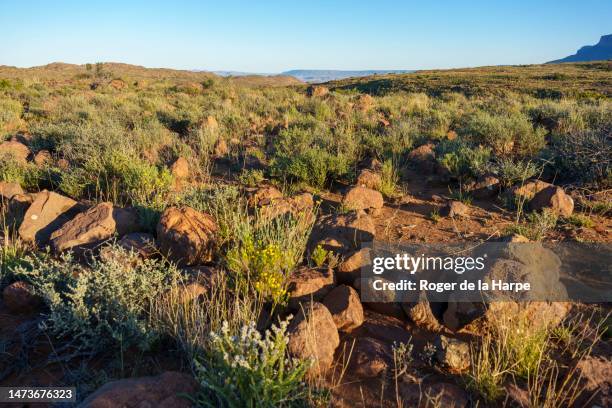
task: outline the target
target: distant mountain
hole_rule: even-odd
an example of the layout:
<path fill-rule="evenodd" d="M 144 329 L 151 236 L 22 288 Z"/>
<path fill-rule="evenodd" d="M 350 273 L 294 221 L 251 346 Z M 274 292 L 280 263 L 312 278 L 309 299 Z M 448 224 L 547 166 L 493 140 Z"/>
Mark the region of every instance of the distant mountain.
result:
<path fill-rule="evenodd" d="M 354 71 L 332 70 L 290 70 L 282 73 L 282 75 L 287 75 L 292 76 L 305 82 L 324 82 L 355 77 L 362 77 L 383 74 L 398 74 L 415 72 L 412 70 L 358 70 Z"/>
<path fill-rule="evenodd" d="M 548 62 L 549 63 L 579 62 L 590 61 L 607 60 L 612 59 L 612 34 L 602 36 L 599 42 L 595 45 L 584 46 L 578 50 L 576 54 L 561 59 Z"/>

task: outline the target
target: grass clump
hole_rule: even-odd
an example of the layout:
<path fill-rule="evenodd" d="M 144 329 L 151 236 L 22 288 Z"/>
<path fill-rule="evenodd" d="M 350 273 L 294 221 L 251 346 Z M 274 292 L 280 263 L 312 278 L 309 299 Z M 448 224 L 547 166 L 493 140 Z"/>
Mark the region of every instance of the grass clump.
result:
<path fill-rule="evenodd" d="M 507 228 L 506 233 L 511 234 L 516 233 L 524 236 L 533 241 L 541 241 L 549 232 L 555 228 L 558 222 L 559 218 L 552 210 L 545 209 L 541 212 L 532 212 L 526 215 L 524 221 L 519 221 Z"/>
<path fill-rule="evenodd" d="M 395 165 L 392 160 L 387 160 L 382 163 L 381 174 L 381 181 L 380 185 L 379 190 L 384 196 L 389 197 L 395 197 L 398 193 L 399 174 Z"/>

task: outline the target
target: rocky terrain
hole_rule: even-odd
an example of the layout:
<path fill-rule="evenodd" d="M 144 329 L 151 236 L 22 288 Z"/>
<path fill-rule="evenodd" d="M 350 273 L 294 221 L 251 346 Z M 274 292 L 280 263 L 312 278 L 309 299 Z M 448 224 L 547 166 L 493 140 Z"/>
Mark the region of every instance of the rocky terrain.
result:
<path fill-rule="evenodd" d="M 611 242 L 610 207 L 610 127 L 612 123 L 609 85 L 598 85 L 601 98 L 549 99 L 516 94 L 477 96 L 444 87 L 430 94 L 393 93 L 386 96 L 342 92 L 347 86 L 259 85 L 255 88 L 226 80 L 165 72 L 102 67 L 48 67 L 40 72 L 15 70 L 0 79 L 3 139 L 0 145 L 0 201 L 2 206 L 0 335 L 3 352 L 0 361 L 0 385 L 77 386 L 80 406 L 381 406 L 390 407 L 551 406 L 609 406 L 612 365 L 608 305 L 552 302 L 432 303 L 425 298 L 413 303 L 361 301 L 366 285 L 359 271 L 371 260 L 366 243 L 539 242 Z M 517 268 L 546 278 L 554 286 L 558 256 L 542 245 L 531 262 L 514 261 Z"/>

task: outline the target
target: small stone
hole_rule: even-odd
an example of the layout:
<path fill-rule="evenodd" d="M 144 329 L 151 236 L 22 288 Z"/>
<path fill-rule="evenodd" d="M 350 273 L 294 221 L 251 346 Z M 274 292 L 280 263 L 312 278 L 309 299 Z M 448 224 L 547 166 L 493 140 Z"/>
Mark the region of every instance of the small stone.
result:
<path fill-rule="evenodd" d="M 468 343 L 460 340 L 441 335 L 436 339 L 436 359 L 441 365 L 455 372 L 460 372 L 466 370 L 470 365 L 470 347 Z"/>
<path fill-rule="evenodd" d="M 0 204 L 11 199 L 16 195 L 23 195 L 24 191 L 18 183 L 12 182 L 8 182 L 0 181 Z"/>
<path fill-rule="evenodd" d="M 382 179 L 380 175 L 368 169 L 363 169 L 357 178 L 356 183 L 357 187 L 358 186 L 366 187 L 371 189 L 378 190 L 382 182 Z"/>
<path fill-rule="evenodd" d="M 459 201 L 453 201 L 448 202 L 446 206 L 442 208 L 441 215 L 453 218 L 458 217 L 467 217 L 469 214 L 469 207 Z"/>

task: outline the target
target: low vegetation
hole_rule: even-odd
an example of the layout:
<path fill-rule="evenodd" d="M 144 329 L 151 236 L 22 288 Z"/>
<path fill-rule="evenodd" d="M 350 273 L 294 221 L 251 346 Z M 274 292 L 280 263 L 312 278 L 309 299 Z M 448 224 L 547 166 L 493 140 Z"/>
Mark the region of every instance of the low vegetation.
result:
<path fill-rule="evenodd" d="M 31 324 L 32 329 L 19 333 L 0 322 L 0 345 L 6 358 L 0 382 L 41 369 L 60 367 L 52 385 L 77 385 L 81 399 L 110 379 L 158 374 L 161 369 L 188 372 L 196 384 L 189 403 L 199 406 L 231 407 L 326 406 L 336 399 L 364 405 L 392 401 L 400 407 L 416 394 L 444 407 L 445 394 L 431 395 L 432 385 L 463 387 L 449 390 L 481 407 L 508 403 L 510 385 L 523 390 L 529 407 L 572 406 L 586 399 L 576 366 L 605 342 L 605 307 L 589 306 L 598 317 L 565 319 L 562 323 L 534 328 L 528 318 L 481 319 L 455 337 L 470 344 L 465 366 L 455 370 L 439 362 L 439 346 L 412 341 L 413 328 L 420 326 L 439 339 L 448 303 L 426 314 L 426 323 L 405 304 L 389 310 L 360 302 L 356 274 L 363 262 L 354 230 L 393 242 L 482 241 L 516 233 L 531 241 L 592 240 L 607 243 L 610 217 L 612 96 L 609 61 L 592 63 L 432 71 L 341 80 L 311 88 L 290 78 L 220 78 L 208 73 L 150 69 L 121 64 L 56 65 L 29 69 L 0 67 L 0 289 L 26 291 L 36 313 L 13 313 Z M 118 229 L 100 241 L 60 254 L 45 246 L 26 241 L 19 229 L 25 210 L 43 188 L 71 198 L 87 209 L 106 201 L 138 219 L 134 231 L 157 243 L 152 253 L 127 245 Z M 572 206 L 562 210 L 549 201 L 536 208 L 530 195 L 517 192 L 537 178 Z M 173 251 L 205 247 L 207 254 L 190 263 L 160 248 L 162 233 L 174 242 Z M 293 335 L 316 323 L 315 352 L 308 341 L 292 345 Z M 159 222 L 169 209 L 194 209 L 193 218 Z M 307 311 L 294 304 L 300 290 L 324 305 Z M 358 179 L 364 193 L 351 204 L 346 201 Z M 42 357 L 30 351 L 42 343 L 50 350 Z M 384 333 L 398 334 L 404 340 L 391 345 Z M 312 371 L 327 357 L 329 371 Z M 313 282 L 294 281 L 306 270 Z M 334 233 L 319 237 L 324 222 Z M 333 289 L 344 301 L 326 298 Z M 21 191 L 9 194 L 1 189 L 7 185 Z M 363 324 L 370 325 L 362 331 L 351 331 Z M 310 321 L 316 310 L 321 321 Z"/>

